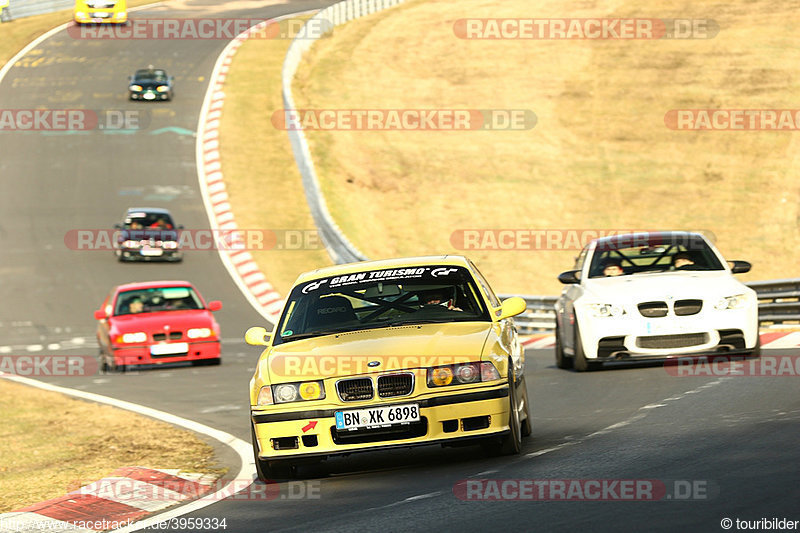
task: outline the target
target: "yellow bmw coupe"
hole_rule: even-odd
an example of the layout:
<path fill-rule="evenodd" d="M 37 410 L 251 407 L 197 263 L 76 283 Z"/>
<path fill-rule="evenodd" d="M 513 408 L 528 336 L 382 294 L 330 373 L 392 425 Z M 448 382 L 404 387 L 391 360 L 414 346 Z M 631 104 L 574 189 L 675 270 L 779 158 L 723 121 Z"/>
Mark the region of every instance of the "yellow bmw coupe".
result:
<path fill-rule="evenodd" d="M 249 328 L 245 336 L 247 343 L 265 347 L 250 383 L 252 440 L 259 479 L 291 476 L 297 464 L 338 454 L 430 444 L 455 445 L 479 443 L 495 454 L 519 454 L 522 438 L 530 434 L 532 422 L 524 376 L 524 354 L 511 318 L 525 310 L 525 301 L 517 296 L 500 302 L 475 265 L 463 256 L 437 256 L 352 263 L 321 269 L 301 275 L 292 288 L 275 329 L 270 334 L 262 327 Z"/>

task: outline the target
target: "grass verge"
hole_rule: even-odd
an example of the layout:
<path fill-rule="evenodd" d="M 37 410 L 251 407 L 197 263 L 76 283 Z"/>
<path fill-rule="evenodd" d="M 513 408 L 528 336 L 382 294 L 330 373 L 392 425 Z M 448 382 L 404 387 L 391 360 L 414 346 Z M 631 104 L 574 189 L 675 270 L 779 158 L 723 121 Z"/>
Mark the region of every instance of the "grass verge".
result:
<path fill-rule="evenodd" d="M 463 252 L 473 258 L 499 291 L 555 295 L 561 290 L 555 275 L 570 268 L 577 251 L 557 247 L 536 251 L 458 250 L 449 239 L 459 229 L 705 229 L 715 233 L 718 247 L 727 258 L 751 260 L 755 268 L 741 279 L 789 278 L 797 268 L 800 213 L 799 137 L 792 131 L 672 131 L 665 126 L 664 115 L 671 109 L 703 108 L 766 109 L 795 108 L 798 89 L 792 81 L 796 59 L 792 8 L 779 2 L 762 1 L 741 5 L 711 0 L 677 4 L 665 1 L 623 0 L 608 7 L 577 1 L 540 0 L 533 14 L 529 0 L 413 0 L 397 8 L 349 23 L 313 46 L 294 86 L 298 108 L 531 109 L 539 119 L 534 129 L 518 131 L 315 131 L 308 136 L 321 184 L 333 216 L 354 244 L 370 257 Z M 513 18 L 534 16 L 541 18 L 648 17 L 715 20 L 722 30 L 713 38 L 680 40 L 463 40 L 454 36 L 453 25 L 458 18 Z"/>
<path fill-rule="evenodd" d="M 3 459 L 0 469 L 0 514 L 65 494 L 84 485 L 100 479 L 119 467 L 140 466 L 219 474 L 225 473 L 215 465 L 212 448 L 190 433 L 159 421 L 128 412 L 122 417 L 119 409 L 80 400 L 0 379 L 0 410 L 3 414 L 3 423 L 0 429 L 0 455 Z"/>
<path fill-rule="evenodd" d="M 305 197 L 300 175 L 294 160 L 286 131 L 277 129 L 272 125 L 271 117 L 274 112 L 283 109 L 281 93 L 281 69 L 290 39 L 252 39 L 245 42 L 238 50 L 229 69 L 225 85 L 226 98 L 220 128 L 220 158 L 231 205 L 239 227 L 245 229 L 275 229 L 280 244 L 283 230 L 298 231 L 310 230 L 315 236 L 314 225 Z M 282 295 L 286 294 L 300 272 L 330 264 L 330 260 L 320 242 L 315 240 L 318 246 L 292 248 L 291 243 L 284 243 L 283 249 L 252 251 L 254 258 L 269 280 Z"/>

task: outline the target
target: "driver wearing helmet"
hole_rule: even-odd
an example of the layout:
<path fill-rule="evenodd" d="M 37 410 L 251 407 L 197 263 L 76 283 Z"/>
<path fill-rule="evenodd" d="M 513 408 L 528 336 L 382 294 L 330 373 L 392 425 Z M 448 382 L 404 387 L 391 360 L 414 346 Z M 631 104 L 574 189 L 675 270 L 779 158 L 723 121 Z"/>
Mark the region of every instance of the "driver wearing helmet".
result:
<path fill-rule="evenodd" d="M 447 288 L 438 288 L 425 291 L 419 294 L 419 298 L 422 308 L 434 306 L 439 306 L 444 307 L 450 310 L 458 311 L 462 311 L 462 309 L 454 306 L 454 300 L 449 292 Z"/>

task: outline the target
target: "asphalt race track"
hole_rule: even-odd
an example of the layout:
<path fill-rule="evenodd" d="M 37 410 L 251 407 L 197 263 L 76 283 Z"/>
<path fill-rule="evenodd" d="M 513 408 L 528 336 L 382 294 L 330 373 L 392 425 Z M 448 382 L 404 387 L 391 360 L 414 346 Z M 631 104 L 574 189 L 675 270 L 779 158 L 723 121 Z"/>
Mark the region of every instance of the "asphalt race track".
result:
<path fill-rule="evenodd" d="M 280 495 L 271 501 L 230 498 L 187 516 L 226 518 L 226 531 L 413 530 L 483 531 L 500 529 L 566 531 L 584 528 L 596 531 L 720 531 L 720 520 L 800 519 L 800 396 L 797 377 L 675 377 L 659 365 L 580 374 L 556 369 L 551 350 L 528 350 L 526 373 L 535 425 L 519 457 L 488 458 L 477 447 L 452 449 L 433 447 L 354 455 L 299 469 L 300 481 L 282 482 Z M 0 100 L 6 109 L 126 109 L 150 112 L 150 126 L 135 133 L 7 133 L 0 135 L 0 243 L 4 283 L 0 288 L 0 340 L 19 354 L 37 346 L 58 345 L 51 353 L 95 356 L 93 312 L 113 285 L 130 281 L 172 279 L 192 280 L 206 299 L 221 299 L 225 307 L 216 315 L 223 331 L 223 364 L 218 367 L 176 367 L 113 375 L 50 378 L 45 381 L 146 405 L 213 426 L 249 442 L 247 386 L 259 351 L 241 340 L 246 327 L 265 323 L 237 289 L 214 251 L 190 252 L 181 264 L 118 264 L 110 252 L 69 250 L 63 241 L 68 230 L 110 228 L 130 205 L 166 206 L 186 228 L 208 228 L 195 170 L 195 138 L 184 130 L 194 131 L 209 75 L 224 40 L 152 41 L 78 40 L 62 32 L 41 44 L 0 83 Z M 481 479 L 590 480 L 647 480 L 664 489 L 657 501 L 465 501 L 458 482 Z M 169 103 L 128 102 L 126 95 L 127 75 L 151 63 L 175 76 L 176 98 Z M 247 11 L 216 11 L 210 16 L 264 18 L 327 5 L 329 1 L 294 1 Z M 136 16 L 168 17 L 203 16 L 203 11 L 171 11 L 155 7 Z M 798 351 L 770 350 L 765 355 L 798 355 Z"/>

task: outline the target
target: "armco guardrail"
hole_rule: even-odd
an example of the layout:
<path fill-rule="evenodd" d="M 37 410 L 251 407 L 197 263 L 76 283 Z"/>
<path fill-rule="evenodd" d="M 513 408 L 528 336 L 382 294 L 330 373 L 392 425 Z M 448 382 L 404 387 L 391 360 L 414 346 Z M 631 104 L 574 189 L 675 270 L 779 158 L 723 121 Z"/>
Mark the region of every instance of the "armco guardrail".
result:
<path fill-rule="evenodd" d="M 787 279 L 750 282 L 745 284 L 757 291 L 759 302 L 759 321 L 762 325 L 779 324 L 800 324 L 800 279 Z M 554 306 L 558 296 L 521 296 L 527 302 L 527 310 L 515 318 L 515 323 L 520 333 L 527 334 L 553 330 L 555 326 L 555 315 Z M 499 295 L 503 300 L 514 295 Z"/>
<path fill-rule="evenodd" d="M 302 129 L 289 128 L 288 132 L 294 156 L 301 174 L 307 201 L 322 241 L 333 261 L 340 264 L 368 259 L 343 234 L 331 217 L 321 192 L 307 141 Z M 298 36 L 291 43 L 284 61 L 282 73 L 282 88 L 284 107 L 288 111 L 296 108 L 291 89 L 293 79 L 304 54 L 308 51 L 316 39 L 308 37 L 314 33 L 310 28 L 332 28 L 350 21 L 403 3 L 404 0 L 345 0 L 322 10 L 308 21 Z"/>
<path fill-rule="evenodd" d="M 49 13 L 63 10 L 70 9 L 74 6 L 74 0 L 10 0 L 9 4 L 3 11 L 3 22 L 41 14 Z"/>

